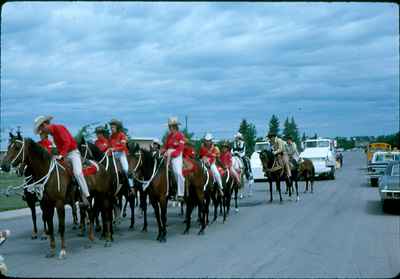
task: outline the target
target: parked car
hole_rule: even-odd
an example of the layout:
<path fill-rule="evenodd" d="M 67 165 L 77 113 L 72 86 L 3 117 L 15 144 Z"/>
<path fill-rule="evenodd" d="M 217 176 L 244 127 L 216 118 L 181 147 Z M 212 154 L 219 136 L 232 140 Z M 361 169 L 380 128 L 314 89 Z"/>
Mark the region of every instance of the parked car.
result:
<path fill-rule="evenodd" d="M 327 176 L 332 179 L 335 179 L 336 159 L 336 153 L 335 149 L 336 143 L 334 140 L 326 138 L 320 138 L 316 139 L 311 139 L 307 140 L 302 143 L 304 150 L 300 155 L 300 158 L 307 159 L 311 160 L 314 166 L 316 176 Z"/>
<path fill-rule="evenodd" d="M 388 164 L 392 161 L 400 161 L 400 152 L 391 152 L 379 151 L 374 153 L 371 160 L 368 164 L 368 173 L 369 179 L 371 186 L 378 186 L 379 178 L 379 177 L 383 175 Z"/>
<path fill-rule="evenodd" d="M 382 202 L 383 208 L 385 211 L 389 202 L 396 202 L 400 207 L 400 161 L 392 161 L 387 165 L 384 173 L 379 179 L 379 191 Z"/>
<path fill-rule="evenodd" d="M 266 178 L 264 175 L 262 164 L 259 155 L 261 151 L 269 148 L 269 143 L 267 142 L 257 142 L 255 145 L 255 150 L 251 156 L 250 159 L 251 167 L 253 175 L 254 180 L 257 181 L 266 180 Z"/>

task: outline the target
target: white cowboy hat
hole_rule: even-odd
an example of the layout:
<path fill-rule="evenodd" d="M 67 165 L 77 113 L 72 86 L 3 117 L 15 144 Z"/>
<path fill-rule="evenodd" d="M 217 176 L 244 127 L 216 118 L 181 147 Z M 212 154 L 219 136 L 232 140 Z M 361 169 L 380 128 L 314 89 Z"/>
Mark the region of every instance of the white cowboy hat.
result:
<path fill-rule="evenodd" d="M 35 118 L 34 123 L 34 128 L 33 130 L 35 134 L 39 134 L 38 128 L 44 123 L 44 122 L 49 121 L 54 118 L 51 116 L 37 116 L 39 117 Z"/>
<path fill-rule="evenodd" d="M 179 122 L 177 117 L 170 117 L 168 120 L 167 126 L 168 124 L 168 126 L 173 125 L 181 125 L 181 123 Z"/>
<path fill-rule="evenodd" d="M 208 141 L 212 141 L 213 139 L 213 137 L 211 133 L 208 133 L 206 134 L 204 139 Z"/>
<path fill-rule="evenodd" d="M 243 137 L 241 133 L 239 132 L 235 134 L 235 138 L 239 138 L 242 139 Z"/>

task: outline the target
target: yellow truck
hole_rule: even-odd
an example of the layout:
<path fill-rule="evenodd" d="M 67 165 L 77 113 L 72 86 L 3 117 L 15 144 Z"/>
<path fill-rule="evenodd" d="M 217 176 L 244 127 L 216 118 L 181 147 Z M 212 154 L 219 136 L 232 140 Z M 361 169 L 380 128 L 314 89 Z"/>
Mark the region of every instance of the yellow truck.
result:
<path fill-rule="evenodd" d="M 367 157 L 368 163 L 370 162 L 374 153 L 378 151 L 391 151 L 391 145 L 386 143 L 378 142 L 374 143 L 372 143 L 368 144 L 367 153 Z"/>

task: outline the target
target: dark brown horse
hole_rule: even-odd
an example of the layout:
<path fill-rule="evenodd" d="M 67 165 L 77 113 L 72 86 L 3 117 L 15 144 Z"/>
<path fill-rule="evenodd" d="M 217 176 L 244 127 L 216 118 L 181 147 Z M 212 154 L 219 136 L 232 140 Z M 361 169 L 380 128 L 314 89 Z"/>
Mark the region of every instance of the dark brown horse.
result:
<path fill-rule="evenodd" d="M 15 167 L 22 163 L 31 169 L 34 176 L 40 178 L 35 181 L 40 181 L 44 184 L 43 199 L 43 214 L 48 226 L 48 231 L 50 238 L 50 252 L 46 257 L 51 257 L 55 256 L 55 242 L 53 222 L 54 210 L 56 206 L 59 223 L 59 231 L 61 239 L 61 249 L 59 257 L 64 258 L 66 254 L 65 237 L 64 238 L 65 228 L 65 205 L 67 198 L 71 195 L 72 187 L 72 177 L 66 169 L 38 144 L 30 138 L 20 139 L 11 136 L 7 152 L 2 162 L 2 169 L 9 172 L 10 166 Z M 96 174 L 86 177 L 91 194 L 95 198 L 100 195 L 106 196 L 108 189 L 111 184 L 107 175 L 104 169 L 100 168 Z M 93 226 L 93 218 L 91 218 L 91 223 L 89 233 L 89 239 L 94 241 Z M 107 211 L 107 198 L 104 197 L 103 208 Z M 107 226 L 110 227 L 109 221 Z M 110 232 L 108 236 L 110 239 Z"/>
<path fill-rule="evenodd" d="M 118 190 L 115 196 L 113 206 L 115 215 L 117 220 L 119 218 L 122 207 L 122 197 L 124 196 L 127 202 L 129 202 L 131 210 L 131 219 L 130 228 L 134 228 L 135 219 L 134 208 L 135 202 L 134 197 L 131 193 L 129 187 L 129 182 L 124 174 L 123 175 L 121 164 L 114 158 L 113 158 L 112 154 L 106 155 L 94 144 L 90 142 L 86 142 L 83 137 L 81 141 L 78 145 L 80 151 L 87 159 L 94 160 L 100 163 L 105 167 L 109 174 L 113 179 L 114 188 Z M 123 186 L 119 186 L 119 184 Z"/>
<path fill-rule="evenodd" d="M 310 181 L 311 194 L 312 192 L 313 194 L 313 188 L 315 173 L 315 169 L 313 164 L 311 160 L 307 159 L 302 159 L 302 161 L 300 161 L 298 170 L 299 176 L 299 177 L 304 179 L 305 181 L 305 189 L 304 193 L 306 193 L 308 190 L 308 185 Z"/>
<path fill-rule="evenodd" d="M 280 202 L 283 202 L 281 190 L 280 184 L 282 178 L 285 180 L 287 189 L 289 190 L 289 196 L 291 196 L 291 182 L 287 176 L 286 171 L 284 166 L 279 166 L 277 163 L 277 159 L 273 152 L 269 150 L 262 150 L 260 153 L 260 159 L 262 163 L 264 172 L 268 178 L 270 187 L 270 202 L 272 202 L 273 198 L 272 182 L 275 181 L 280 198 Z"/>
<path fill-rule="evenodd" d="M 150 202 L 153 206 L 158 226 L 158 233 L 157 240 L 161 242 L 166 242 L 166 236 L 167 232 L 166 228 L 168 195 L 171 194 L 168 188 L 166 162 L 163 158 L 160 162 L 157 158 L 153 157 L 151 152 L 145 149 L 141 148 L 136 144 L 129 144 L 129 150 L 128 161 L 130 174 L 137 180 L 148 185 L 144 192 L 149 196 Z M 144 222 L 143 231 L 147 231 L 147 206 L 144 206 Z"/>

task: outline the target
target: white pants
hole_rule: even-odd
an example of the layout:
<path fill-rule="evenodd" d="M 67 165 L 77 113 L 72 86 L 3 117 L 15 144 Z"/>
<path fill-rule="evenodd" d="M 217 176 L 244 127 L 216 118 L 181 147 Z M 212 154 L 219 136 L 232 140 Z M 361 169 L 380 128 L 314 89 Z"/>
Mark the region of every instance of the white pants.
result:
<path fill-rule="evenodd" d="M 238 173 L 232 165 L 230 169 L 230 170 L 232 174 L 235 178 L 240 185 L 241 180 Z"/>
<path fill-rule="evenodd" d="M 183 158 L 181 153 L 179 156 L 175 157 L 176 158 L 171 157 L 171 161 L 172 167 L 174 173 L 178 188 L 178 196 L 184 196 L 184 191 L 185 179 L 182 172 L 183 162 Z"/>
<path fill-rule="evenodd" d="M 217 183 L 221 190 L 223 189 L 222 180 L 219 172 L 217 167 L 214 162 L 213 164 L 210 165 L 210 168 L 214 177 L 214 178 L 217 182 Z"/>
<path fill-rule="evenodd" d="M 82 193 L 87 197 L 90 195 L 88 187 L 82 171 L 82 165 L 80 152 L 76 149 L 69 152 L 66 157 L 71 161 L 73 169 L 73 173 L 76 180 L 80 188 Z"/>
<path fill-rule="evenodd" d="M 121 163 L 122 171 L 127 175 L 128 175 L 128 171 L 129 167 L 126 154 L 125 152 L 121 152 L 117 151 L 119 152 L 114 152 L 114 155 L 117 160 Z M 133 187 L 133 183 L 131 179 L 128 179 L 129 185 L 131 187 Z"/>

